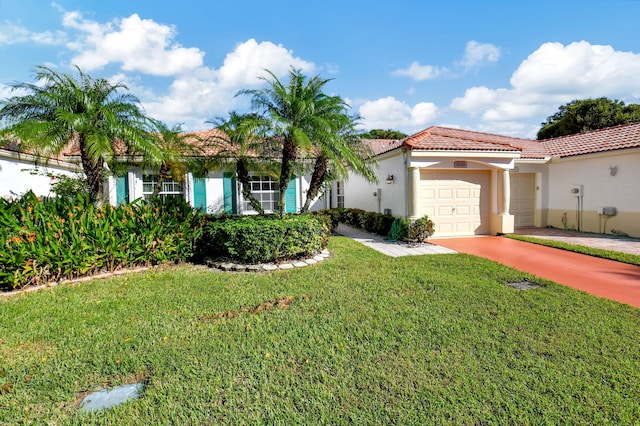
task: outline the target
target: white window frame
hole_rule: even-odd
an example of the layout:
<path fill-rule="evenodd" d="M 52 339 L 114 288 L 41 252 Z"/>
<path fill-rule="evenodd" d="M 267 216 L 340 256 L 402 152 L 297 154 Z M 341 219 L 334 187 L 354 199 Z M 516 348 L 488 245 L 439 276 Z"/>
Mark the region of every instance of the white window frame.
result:
<path fill-rule="evenodd" d="M 161 192 L 157 195 L 164 200 L 168 197 L 183 199 L 185 199 L 185 191 L 186 187 L 185 182 L 179 182 L 170 178 L 163 180 Z M 145 200 L 149 200 L 153 192 L 153 190 L 158 181 L 159 175 L 155 174 L 142 174 L 142 195 Z"/>
<path fill-rule="evenodd" d="M 344 208 L 345 204 L 344 186 L 344 182 L 340 181 L 336 181 L 336 204 L 337 208 Z"/>
<path fill-rule="evenodd" d="M 250 181 L 250 191 L 259 201 L 266 213 L 272 213 L 277 211 L 277 203 L 279 199 L 278 182 L 275 178 L 265 175 L 251 173 L 249 177 Z M 252 213 L 257 213 L 252 207 L 249 202 L 249 200 L 245 200 L 240 189 L 240 204 L 242 212 L 251 214 Z"/>

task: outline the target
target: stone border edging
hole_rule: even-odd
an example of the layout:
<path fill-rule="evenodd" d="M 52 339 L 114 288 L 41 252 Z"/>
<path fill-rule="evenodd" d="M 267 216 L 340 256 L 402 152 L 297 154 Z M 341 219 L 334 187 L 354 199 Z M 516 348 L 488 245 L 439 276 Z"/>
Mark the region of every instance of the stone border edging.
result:
<path fill-rule="evenodd" d="M 205 264 L 206 266 L 228 272 L 267 272 L 279 270 L 287 270 L 304 267 L 316 264 L 330 257 L 331 255 L 327 249 L 323 249 L 320 253 L 310 258 L 304 260 L 300 260 L 279 264 L 270 263 L 264 264 L 250 265 L 234 263 L 229 261 L 216 261 L 212 259 L 206 259 Z"/>

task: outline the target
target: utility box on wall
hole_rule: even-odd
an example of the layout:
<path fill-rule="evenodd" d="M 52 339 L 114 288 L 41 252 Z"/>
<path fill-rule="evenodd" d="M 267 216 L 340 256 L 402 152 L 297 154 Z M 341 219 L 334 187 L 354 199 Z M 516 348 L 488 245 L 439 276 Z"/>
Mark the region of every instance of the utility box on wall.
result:
<path fill-rule="evenodd" d="M 617 211 L 616 207 L 602 207 L 598 209 L 598 213 L 599 215 L 608 216 L 615 216 L 617 213 Z"/>

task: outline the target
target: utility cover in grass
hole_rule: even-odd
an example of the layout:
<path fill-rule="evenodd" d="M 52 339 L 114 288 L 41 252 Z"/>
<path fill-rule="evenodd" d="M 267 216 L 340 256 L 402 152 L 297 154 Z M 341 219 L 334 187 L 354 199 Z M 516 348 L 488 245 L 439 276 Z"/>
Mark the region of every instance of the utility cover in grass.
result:
<path fill-rule="evenodd" d="M 80 410 L 86 412 L 92 412 L 104 409 L 108 409 L 121 404 L 131 399 L 137 399 L 143 388 L 143 383 L 136 383 L 116 387 L 110 390 L 106 389 L 88 394 L 82 401 L 80 405 Z"/>
<path fill-rule="evenodd" d="M 527 290 L 534 289 L 539 287 L 539 285 L 525 281 L 521 281 L 523 282 L 511 282 L 506 284 L 506 285 L 514 288 L 520 290 Z"/>

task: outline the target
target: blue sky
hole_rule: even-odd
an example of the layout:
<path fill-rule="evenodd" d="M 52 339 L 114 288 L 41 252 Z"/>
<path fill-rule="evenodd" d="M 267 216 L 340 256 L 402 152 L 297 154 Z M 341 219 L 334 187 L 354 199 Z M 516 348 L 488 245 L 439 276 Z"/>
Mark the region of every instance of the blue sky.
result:
<path fill-rule="evenodd" d="M 309 74 L 334 79 L 326 85 L 327 92 L 341 96 L 362 116 L 362 129 L 390 128 L 412 133 L 435 124 L 514 136 L 534 138 L 542 122 L 570 100 L 602 96 L 640 104 L 640 0 L 437 1 L 402 0 L 394 1 L 326 0 L 321 2 L 200 0 L 175 1 L 117 0 L 104 1 L 59 0 L 55 2 L 32 0 L 0 0 L 0 99 L 10 96 L 9 83 L 32 80 L 35 65 L 46 65 L 65 72 L 74 72 L 74 64 L 93 77 L 105 77 L 125 84 L 139 98 L 148 114 L 170 125 L 181 123 L 186 131 L 209 128 L 207 121 L 248 107 L 248 98 L 233 96 L 241 89 L 261 87 L 265 68 L 284 78 L 292 65 Z"/>

